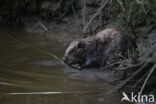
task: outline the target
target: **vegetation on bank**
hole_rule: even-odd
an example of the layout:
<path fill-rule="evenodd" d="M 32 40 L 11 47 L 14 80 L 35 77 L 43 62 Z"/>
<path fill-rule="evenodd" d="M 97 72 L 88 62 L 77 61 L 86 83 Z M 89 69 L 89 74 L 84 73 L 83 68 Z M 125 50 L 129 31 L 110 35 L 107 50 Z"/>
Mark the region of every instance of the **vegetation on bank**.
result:
<path fill-rule="evenodd" d="M 116 68 L 120 71 L 124 71 L 126 74 L 126 80 L 122 81 L 118 88 L 122 88 L 126 85 L 132 80 L 137 80 L 137 82 L 133 83 L 135 88 L 135 86 L 140 86 L 140 92 L 143 92 L 145 88 L 151 88 L 155 89 L 156 87 L 155 79 L 156 79 L 155 75 L 156 75 L 155 71 L 156 67 L 155 63 L 156 55 L 155 53 L 156 49 L 156 37 L 155 33 L 156 33 L 155 29 L 156 25 L 156 0 L 10 0 L 4 0 L 0 2 L 0 19 L 1 23 L 14 24 L 18 25 L 19 24 L 24 24 L 28 18 L 39 18 L 39 20 L 43 20 L 47 22 L 52 21 L 57 21 L 57 23 L 63 22 L 68 23 L 72 25 L 69 18 L 74 18 L 72 23 L 74 23 L 81 27 L 81 30 L 85 33 L 95 33 L 107 27 L 116 27 L 122 30 L 127 31 L 134 36 L 138 44 L 138 49 L 139 53 L 138 64 L 133 64 L 129 63 L 129 60 L 123 63 L 122 67 Z M 46 28 L 41 22 L 42 27 Z"/>

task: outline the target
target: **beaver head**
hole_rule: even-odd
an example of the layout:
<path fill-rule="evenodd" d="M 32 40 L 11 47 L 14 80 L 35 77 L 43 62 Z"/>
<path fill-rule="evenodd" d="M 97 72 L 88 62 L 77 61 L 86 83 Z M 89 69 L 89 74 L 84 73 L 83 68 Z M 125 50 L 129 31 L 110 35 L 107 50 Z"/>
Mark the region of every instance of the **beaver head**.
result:
<path fill-rule="evenodd" d="M 68 47 L 64 55 L 63 59 L 64 63 L 65 63 L 76 68 L 80 67 L 78 66 L 82 66 L 82 65 L 85 61 L 85 42 L 82 41 L 84 40 L 76 40 L 72 42 Z"/>

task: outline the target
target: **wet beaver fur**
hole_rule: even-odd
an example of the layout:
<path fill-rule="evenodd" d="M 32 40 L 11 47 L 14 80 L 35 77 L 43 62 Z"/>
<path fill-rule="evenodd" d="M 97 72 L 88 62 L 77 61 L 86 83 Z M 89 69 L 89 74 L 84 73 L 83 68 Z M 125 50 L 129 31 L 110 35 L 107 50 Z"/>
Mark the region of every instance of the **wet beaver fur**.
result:
<path fill-rule="evenodd" d="M 111 29 L 106 29 L 98 33 L 94 36 L 92 36 L 85 38 L 75 40 L 72 42 L 71 43 L 67 49 L 64 55 L 63 60 L 65 63 L 76 68 L 81 69 L 85 67 L 99 67 L 108 65 L 112 63 L 117 62 L 123 59 L 128 57 L 128 54 L 129 50 L 133 50 L 137 47 L 133 38 L 127 35 L 123 32 L 116 29 L 110 28 Z"/>

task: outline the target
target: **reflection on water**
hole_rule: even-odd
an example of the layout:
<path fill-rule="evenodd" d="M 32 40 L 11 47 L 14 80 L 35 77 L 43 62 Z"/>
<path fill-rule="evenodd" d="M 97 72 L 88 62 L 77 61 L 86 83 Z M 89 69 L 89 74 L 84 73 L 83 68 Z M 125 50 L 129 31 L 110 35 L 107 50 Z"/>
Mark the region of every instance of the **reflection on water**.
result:
<path fill-rule="evenodd" d="M 6 34 L 3 29 L 0 33 L 0 104 L 120 104 L 120 97 L 111 94 L 106 96 L 106 93 L 110 91 L 114 87 L 109 85 L 102 80 L 93 80 L 95 75 L 86 71 L 88 70 L 80 71 L 71 69 L 60 61 L 29 46 L 31 45 L 36 48 L 49 52 L 54 55 L 61 59 L 67 44 L 76 36 L 76 33 L 67 34 L 59 32 L 50 32 L 43 36 L 44 35 L 33 34 L 29 34 L 23 31 L 19 30 L 18 31 L 14 30 L 9 30 L 12 36 L 26 44 L 21 44 L 11 38 Z"/>

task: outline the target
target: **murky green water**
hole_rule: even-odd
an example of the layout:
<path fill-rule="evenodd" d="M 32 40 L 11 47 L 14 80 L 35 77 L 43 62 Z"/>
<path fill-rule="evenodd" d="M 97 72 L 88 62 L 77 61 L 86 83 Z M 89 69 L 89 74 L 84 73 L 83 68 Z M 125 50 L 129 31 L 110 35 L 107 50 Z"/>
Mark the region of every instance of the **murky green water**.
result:
<path fill-rule="evenodd" d="M 72 69 L 60 62 L 60 60 L 65 50 L 67 44 L 75 37 L 76 33 L 69 34 L 61 32 L 50 32 L 43 35 L 33 34 L 27 33 L 21 30 L 17 30 L 15 29 L 11 30 L 7 30 L 7 32 L 3 29 L 0 33 L 0 104 L 120 104 L 120 97 L 116 95 L 106 94 L 108 92 L 112 90 L 113 86 L 110 85 L 102 80 L 95 78 L 94 74 L 89 72 L 86 70 L 80 71 Z M 58 56 L 59 60 L 53 57 L 48 55 L 44 52 L 49 52 L 53 55 Z"/>

